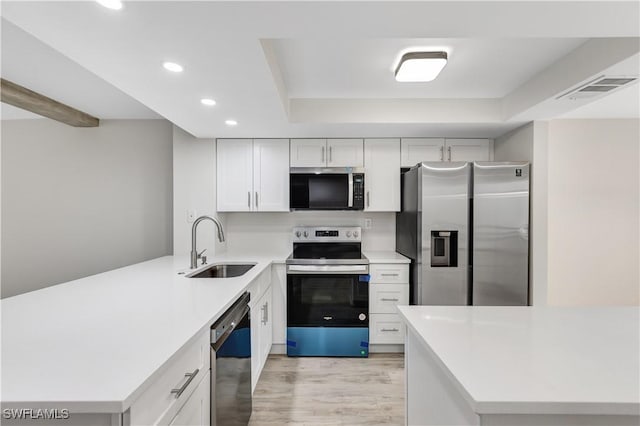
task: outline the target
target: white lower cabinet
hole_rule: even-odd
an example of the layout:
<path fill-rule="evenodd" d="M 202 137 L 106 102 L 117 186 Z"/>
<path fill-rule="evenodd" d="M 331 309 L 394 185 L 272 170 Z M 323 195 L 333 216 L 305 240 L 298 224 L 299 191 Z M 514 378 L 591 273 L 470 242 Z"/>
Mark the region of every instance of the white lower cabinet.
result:
<path fill-rule="evenodd" d="M 409 305 L 409 264 L 370 264 L 369 310 L 370 315 L 369 324 L 370 344 L 379 345 L 398 345 L 404 343 L 405 327 L 403 322 L 397 313 L 397 305 Z"/>
<path fill-rule="evenodd" d="M 273 338 L 273 307 L 271 277 L 271 270 L 268 269 L 255 280 L 259 281 L 251 295 L 250 307 L 251 311 L 251 369 L 252 391 L 254 391 L 271 349 Z"/>
<path fill-rule="evenodd" d="M 211 378 L 209 370 L 177 414 L 171 422 L 169 426 L 179 426 L 210 425 L 210 380 Z"/>
<path fill-rule="evenodd" d="M 136 400 L 125 415 L 125 424 L 136 425 L 169 425 L 189 401 L 195 391 L 203 381 L 209 382 L 210 360 L 210 346 L 209 329 L 203 332 L 190 344 L 181 350 L 169 364 L 165 366 L 152 383 Z M 207 385 L 198 391 L 198 398 L 209 399 L 211 386 Z"/>

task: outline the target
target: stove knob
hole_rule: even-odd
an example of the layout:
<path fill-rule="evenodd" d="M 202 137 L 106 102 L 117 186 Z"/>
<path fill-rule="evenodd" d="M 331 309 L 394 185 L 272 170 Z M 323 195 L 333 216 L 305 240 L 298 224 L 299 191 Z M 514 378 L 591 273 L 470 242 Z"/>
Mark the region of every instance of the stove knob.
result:
<path fill-rule="evenodd" d="M 347 231 L 346 234 L 347 237 L 351 237 L 351 231 Z"/>
<path fill-rule="evenodd" d="M 303 234 L 305 238 L 308 237 L 308 232 L 306 231 L 305 230 Z"/>
<path fill-rule="evenodd" d="M 354 238 L 358 238 L 358 234 L 359 235 L 357 231 L 353 231 L 355 232 L 353 234 Z"/>
<path fill-rule="evenodd" d="M 295 234 L 296 237 L 300 238 L 301 234 L 301 233 L 300 231 L 296 231 Z"/>

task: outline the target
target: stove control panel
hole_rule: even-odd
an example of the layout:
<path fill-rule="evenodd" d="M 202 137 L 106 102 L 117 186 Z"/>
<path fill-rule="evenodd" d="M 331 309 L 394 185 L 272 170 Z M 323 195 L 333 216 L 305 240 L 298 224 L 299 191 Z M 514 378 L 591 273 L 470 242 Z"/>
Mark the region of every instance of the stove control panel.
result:
<path fill-rule="evenodd" d="M 297 227 L 293 228 L 293 242 L 361 242 L 361 227 L 346 226 L 326 227 Z"/>

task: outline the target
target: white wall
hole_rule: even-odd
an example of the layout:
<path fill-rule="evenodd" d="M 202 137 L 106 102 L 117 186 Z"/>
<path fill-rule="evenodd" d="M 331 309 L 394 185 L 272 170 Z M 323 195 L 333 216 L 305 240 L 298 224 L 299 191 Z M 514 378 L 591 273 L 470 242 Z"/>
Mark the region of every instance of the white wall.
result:
<path fill-rule="evenodd" d="M 47 119 L 1 121 L 2 203 L 2 297 L 7 297 L 172 253 L 172 176 L 171 126 L 166 120 L 102 120 L 98 128 L 75 128 Z"/>
<path fill-rule="evenodd" d="M 549 242 L 548 299 L 550 305 L 640 305 L 639 251 L 640 187 L 640 119 L 620 119 L 616 120 L 554 120 L 549 123 L 548 146 L 548 233 Z"/>
<path fill-rule="evenodd" d="M 174 125 L 173 130 L 173 177 L 174 195 L 173 218 L 173 239 L 174 255 L 188 255 L 191 249 L 191 231 L 192 223 L 187 220 L 187 214 L 188 210 L 194 210 L 197 216 L 204 215 L 216 216 L 216 150 L 215 139 L 198 139 Z M 210 259 L 216 254 L 225 250 L 225 245 L 217 242 L 215 225 L 210 221 L 202 221 L 198 227 L 198 251 L 208 248 L 206 254 Z"/>
<path fill-rule="evenodd" d="M 494 161 L 527 161 L 531 162 L 533 158 L 533 145 L 534 123 L 530 122 L 494 140 Z"/>
<path fill-rule="evenodd" d="M 311 211 L 309 212 L 274 213 L 226 213 L 226 231 L 229 237 L 227 246 L 230 253 L 244 253 L 259 254 L 267 252 L 287 255 L 291 252 L 292 244 L 291 231 L 294 226 L 310 225 L 315 226 L 331 225 L 362 226 L 363 250 L 388 250 L 395 251 L 395 213 L 337 212 L 323 212 Z M 364 218 L 372 218 L 372 229 L 364 229 Z"/>

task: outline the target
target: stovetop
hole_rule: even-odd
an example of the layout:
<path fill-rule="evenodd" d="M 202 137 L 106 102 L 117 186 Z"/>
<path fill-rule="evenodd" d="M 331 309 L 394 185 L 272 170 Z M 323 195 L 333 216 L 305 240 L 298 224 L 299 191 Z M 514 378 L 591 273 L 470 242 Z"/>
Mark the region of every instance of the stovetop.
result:
<path fill-rule="evenodd" d="M 294 227 L 293 232 L 293 252 L 286 261 L 287 264 L 316 265 L 369 264 L 369 260 L 361 252 L 361 227 L 323 227 Z"/>

